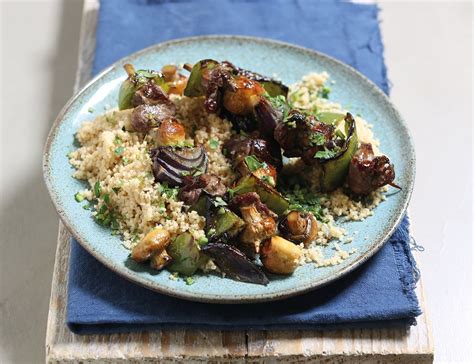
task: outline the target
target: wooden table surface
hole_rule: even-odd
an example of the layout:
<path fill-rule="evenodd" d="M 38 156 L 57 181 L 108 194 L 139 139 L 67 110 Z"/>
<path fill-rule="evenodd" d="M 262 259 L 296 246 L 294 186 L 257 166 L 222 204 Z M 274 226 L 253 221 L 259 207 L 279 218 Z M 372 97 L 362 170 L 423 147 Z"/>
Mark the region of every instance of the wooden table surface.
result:
<path fill-rule="evenodd" d="M 430 324 L 428 320 L 421 279 L 418 284 L 417 293 L 423 313 L 418 319 L 418 324 L 408 329 L 370 329 L 319 331 L 237 331 L 165 330 L 139 333 L 104 335 L 76 335 L 70 332 L 65 324 L 66 312 L 68 267 L 70 251 L 69 233 L 60 222 L 46 338 L 46 362 L 51 363 L 82 362 L 147 362 L 158 361 L 162 363 L 182 361 L 186 359 L 193 362 L 249 362 L 253 363 L 273 361 L 301 362 L 299 361 L 351 363 L 433 363 L 433 341 Z M 85 0 L 81 32 L 80 52 L 76 82 L 76 91 L 90 78 L 95 42 L 95 28 L 99 4 L 97 0 Z"/>

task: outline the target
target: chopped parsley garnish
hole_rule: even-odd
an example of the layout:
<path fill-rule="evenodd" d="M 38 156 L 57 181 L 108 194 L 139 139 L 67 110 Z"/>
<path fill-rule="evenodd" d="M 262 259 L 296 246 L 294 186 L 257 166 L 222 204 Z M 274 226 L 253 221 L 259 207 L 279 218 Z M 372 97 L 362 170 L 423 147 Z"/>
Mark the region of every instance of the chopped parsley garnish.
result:
<path fill-rule="evenodd" d="M 322 98 L 327 99 L 329 98 L 329 93 L 330 95 L 331 89 L 329 87 L 325 86 L 323 86 L 323 88 L 318 92 L 318 96 Z"/>
<path fill-rule="evenodd" d="M 179 144 L 178 147 L 194 147 L 194 143 L 191 141 L 185 140 Z"/>
<path fill-rule="evenodd" d="M 324 150 L 316 152 L 314 156 L 314 158 L 319 159 L 329 159 L 333 158 L 338 154 L 339 150 L 339 148 L 338 148 L 334 150 L 330 150 L 326 148 Z"/>
<path fill-rule="evenodd" d="M 199 245 L 204 245 L 208 243 L 208 238 L 206 236 L 202 236 L 204 237 L 199 238 L 197 242 L 198 242 Z"/>
<path fill-rule="evenodd" d="M 324 214 L 321 207 L 320 202 L 320 196 L 312 192 L 308 189 L 299 187 L 299 185 L 295 185 L 294 187 L 283 191 L 284 196 L 289 200 L 290 204 L 288 210 L 292 210 L 303 211 L 311 212 L 319 221 L 324 221 Z"/>
<path fill-rule="evenodd" d="M 261 162 L 254 156 L 253 155 L 249 155 L 244 158 L 246 164 L 250 171 L 250 172 L 254 172 L 258 170 L 259 169 L 268 167 L 267 166 L 267 164 L 265 162 Z"/>
<path fill-rule="evenodd" d="M 261 180 L 267 183 L 267 184 L 274 185 L 275 183 L 275 181 L 273 177 L 271 176 L 265 175 L 261 177 Z"/>
<path fill-rule="evenodd" d="M 157 184 L 157 189 L 159 194 L 165 194 L 166 197 L 172 199 L 176 199 L 178 192 L 178 188 L 169 187 L 167 182 L 164 182 L 160 184 Z"/>
<path fill-rule="evenodd" d="M 113 187 L 112 189 L 116 194 L 120 191 L 121 187 L 119 186 L 117 187 Z"/>
<path fill-rule="evenodd" d="M 227 206 L 227 203 L 222 199 L 223 198 L 219 196 L 212 200 L 211 199 L 212 204 L 216 207 L 218 207 Z"/>
<path fill-rule="evenodd" d="M 99 181 L 96 181 L 95 185 L 94 186 L 94 193 L 97 198 L 99 198 L 101 194 L 101 186 Z"/>
<path fill-rule="evenodd" d="M 283 95 L 279 95 L 275 97 L 271 97 L 267 94 L 265 94 L 265 96 L 270 102 L 273 107 L 274 108 L 278 110 L 282 113 L 283 122 L 288 123 L 289 126 L 294 127 L 296 126 L 295 123 L 289 120 L 289 114 L 292 109 L 294 109 L 294 107 L 290 101 L 286 99 Z"/>
<path fill-rule="evenodd" d="M 118 145 L 122 144 L 122 141 L 120 137 L 119 136 L 115 136 L 114 143 L 114 144 Z"/>
<path fill-rule="evenodd" d="M 194 279 L 190 276 L 189 276 L 185 278 L 186 285 L 191 285 L 195 283 Z"/>
<path fill-rule="evenodd" d="M 103 199 L 106 204 L 110 204 L 110 195 L 107 193 L 106 192 L 103 196 Z"/>
<path fill-rule="evenodd" d="M 324 134 L 317 132 L 313 133 L 308 137 L 312 146 L 321 146 L 325 144 L 325 138 Z"/>
<path fill-rule="evenodd" d="M 217 140 L 212 138 L 212 139 L 209 140 L 209 147 L 213 150 L 217 149 L 219 145 L 218 141 Z"/>
<path fill-rule="evenodd" d="M 116 155 L 120 155 L 124 152 L 125 148 L 122 146 L 120 146 L 116 148 L 114 152 L 115 152 Z"/>
<path fill-rule="evenodd" d="M 127 157 L 123 157 L 122 159 L 122 163 L 123 165 L 127 165 L 131 162 L 130 161 Z"/>
<path fill-rule="evenodd" d="M 94 108 L 93 107 L 89 107 L 88 110 L 89 113 L 93 113 L 94 112 Z"/>
<path fill-rule="evenodd" d="M 78 192 L 74 195 L 74 197 L 77 202 L 82 202 L 84 200 L 84 196 Z"/>
<path fill-rule="evenodd" d="M 204 174 L 204 170 L 201 168 L 197 168 L 197 170 L 196 168 L 192 174 L 194 176 L 199 176 L 203 174 Z"/>

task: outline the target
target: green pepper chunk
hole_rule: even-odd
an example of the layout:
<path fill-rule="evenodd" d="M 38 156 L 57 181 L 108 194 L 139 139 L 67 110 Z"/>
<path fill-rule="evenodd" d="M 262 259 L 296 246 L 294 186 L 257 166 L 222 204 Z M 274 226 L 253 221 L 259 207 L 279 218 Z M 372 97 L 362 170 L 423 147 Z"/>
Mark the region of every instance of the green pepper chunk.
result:
<path fill-rule="evenodd" d="M 345 118 L 346 114 L 342 113 L 332 112 L 321 112 L 316 115 L 318 120 L 323 123 L 328 124 L 335 125 L 337 124 Z"/>
<path fill-rule="evenodd" d="M 219 64 L 216 60 L 206 59 L 198 62 L 194 65 L 191 71 L 186 87 L 184 91 L 184 96 L 195 97 L 204 96 L 205 92 L 202 80 L 204 78 L 202 77 Z"/>
<path fill-rule="evenodd" d="M 169 89 L 169 85 L 165 81 L 163 76 L 160 72 L 148 70 L 141 70 L 135 71 L 134 67 L 130 64 L 123 65 L 129 77 L 122 83 L 119 92 L 118 102 L 119 110 L 123 110 L 133 108 L 132 101 L 134 93 L 149 82 L 153 82 L 162 88 L 166 93 Z"/>
<path fill-rule="evenodd" d="M 173 272 L 177 272 L 187 276 L 194 274 L 199 267 L 203 264 L 206 258 L 205 256 L 201 255 L 198 245 L 193 237 L 188 231 L 179 235 L 174 239 L 172 241 L 166 249 L 168 253 L 172 258 L 172 262 L 168 267 L 169 270 Z"/>
<path fill-rule="evenodd" d="M 278 191 L 268 184 L 262 181 L 254 175 L 248 175 L 241 178 L 238 182 L 236 187 L 232 189 L 234 194 L 240 195 L 249 192 L 256 192 L 260 197 L 261 201 L 267 205 L 267 207 L 279 215 L 283 214 L 289 207 L 289 203 L 287 199 L 282 195 Z"/>
<path fill-rule="evenodd" d="M 343 184 L 347 176 L 350 162 L 358 147 L 358 140 L 355 121 L 351 114 L 349 112 L 345 118 L 345 131 L 346 139 L 342 148 L 336 155 L 330 158 L 323 158 L 319 159 L 322 169 L 322 173 L 320 179 L 320 186 L 322 191 L 331 191 Z"/>
<path fill-rule="evenodd" d="M 227 208 L 221 207 L 214 215 L 211 219 L 210 226 L 208 233 L 212 238 L 217 238 L 227 233 L 228 237 L 233 237 L 237 235 L 245 226 L 245 222 L 237 215 L 233 212 Z"/>
<path fill-rule="evenodd" d="M 206 204 L 207 198 L 203 193 L 199 198 L 194 204 L 190 206 L 190 210 L 195 211 L 201 216 L 205 216 L 206 212 Z"/>

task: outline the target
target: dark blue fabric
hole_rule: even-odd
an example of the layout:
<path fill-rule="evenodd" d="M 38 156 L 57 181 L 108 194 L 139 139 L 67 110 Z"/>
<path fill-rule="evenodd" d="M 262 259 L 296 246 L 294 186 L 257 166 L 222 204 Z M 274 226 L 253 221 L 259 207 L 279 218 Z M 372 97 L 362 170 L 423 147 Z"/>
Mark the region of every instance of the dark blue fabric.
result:
<path fill-rule="evenodd" d="M 412 325 L 420 311 L 413 288 L 416 283 L 416 268 L 410 252 L 408 222 L 406 217 L 387 244 L 369 261 L 351 274 L 317 291 L 283 301 L 251 305 L 215 305 L 190 302 L 158 294 L 126 281 L 100 264 L 73 240 L 71 248 L 67 324 L 76 333 L 105 333 L 181 327 L 205 329 L 299 329 L 369 327 Z M 173 0 L 120 0 L 102 0 L 99 16 L 94 74 L 118 59 L 144 47 L 174 38 L 207 34 L 241 34 L 273 38 L 298 44 L 327 53 L 357 68 L 388 93 L 388 86 L 376 6 L 329 1 L 321 2 L 306 0 L 276 0 L 270 2 L 262 0 Z"/>

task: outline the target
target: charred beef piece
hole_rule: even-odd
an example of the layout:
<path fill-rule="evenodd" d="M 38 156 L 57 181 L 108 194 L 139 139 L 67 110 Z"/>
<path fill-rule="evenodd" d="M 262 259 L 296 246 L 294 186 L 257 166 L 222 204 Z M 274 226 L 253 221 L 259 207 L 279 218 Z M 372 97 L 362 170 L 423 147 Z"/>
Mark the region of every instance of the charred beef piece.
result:
<path fill-rule="evenodd" d="M 173 102 L 169 98 L 167 94 L 163 91 L 161 87 L 152 82 L 148 82 L 137 90 L 132 97 L 132 106 L 135 107 L 131 116 L 131 123 L 133 130 L 141 132 L 147 132 L 153 128 L 157 127 L 164 121 L 175 117 L 176 112 L 176 108 Z"/>
<path fill-rule="evenodd" d="M 281 152 L 279 146 L 274 143 L 263 139 L 240 135 L 235 135 L 228 140 L 224 145 L 224 149 L 227 157 L 232 161 L 234 165 L 238 165 L 244 157 L 251 155 L 255 156 L 260 160 L 272 165 L 277 168 L 278 171 L 282 166 L 282 161 Z"/>
<path fill-rule="evenodd" d="M 170 110 L 175 114 L 175 106 L 168 96 L 161 87 L 156 84 L 152 82 L 148 82 L 137 90 L 134 94 L 132 98 L 132 106 L 136 107 L 140 105 L 167 105 Z"/>
<path fill-rule="evenodd" d="M 242 218 L 246 223 L 244 230 L 240 233 L 239 238 L 240 243 L 239 248 L 252 259 L 259 252 L 260 242 L 276 234 L 277 232 L 277 225 L 276 223 L 277 215 L 272 212 L 266 205 L 262 203 L 258 194 L 254 192 L 250 192 L 235 197 L 230 204 L 231 208 L 239 211 Z"/>
<path fill-rule="evenodd" d="M 361 145 L 353 157 L 349 166 L 348 183 L 350 190 L 354 193 L 360 195 L 366 195 L 380 187 L 388 184 L 392 186 L 400 189 L 400 187 L 393 183 L 395 177 L 394 166 L 390 162 L 389 158 L 384 155 L 375 157 L 371 143 L 362 143 Z"/>
<path fill-rule="evenodd" d="M 175 115 L 174 108 L 170 108 L 165 104 L 149 105 L 151 104 L 143 104 L 136 107 L 133 111 L 131 117 L 131 125 L 134 130 L 140 132 L 147 132 L 154 128 L 158 127 L 163 121 L 172 119 Z"/>
<path fill-rule="evenodd" d="M 335 130 L 334 126 L 317 121 L 313 116 L 307 116 L 296 110 L 291 110 L 285 122 L 279 123 L 276 127 L 274 133 L 274 137 L 280 146 L 284 151 L 284 155 L 288 157 L 303 157 L 306 162 L 312 162 L 313 157 L 316 152 L 323 149 L 326 143 L 330 143 Z M 314 137 L 319 135 L 319 139 Z"/>
<path fill-rule="evenodd" d="M 224 196 L 227 190 L 226 186 L 222 182 L 219 177 L 211 174 L 203 174 L 199 176 L 187 176 L 183 178 L 183 187 L 179 190 L 178 198 L 186 204 L 188 205 L 192 205 L 197 202 L 202 193 L 203 192 L 212 197 L 220 196 Z"/>

